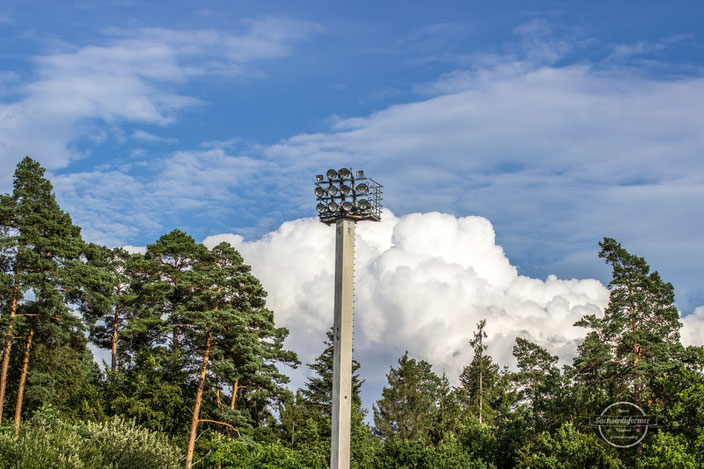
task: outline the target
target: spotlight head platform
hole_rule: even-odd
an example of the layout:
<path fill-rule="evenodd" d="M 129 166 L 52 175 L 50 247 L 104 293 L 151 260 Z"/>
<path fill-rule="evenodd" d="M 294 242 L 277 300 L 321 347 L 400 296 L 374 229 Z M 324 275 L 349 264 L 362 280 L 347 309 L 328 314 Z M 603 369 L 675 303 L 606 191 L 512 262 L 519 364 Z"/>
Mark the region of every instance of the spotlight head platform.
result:
<path fill-rule="evenodd" d="M 356 221 L 364 220 L 381 221 L 381 205 L 382 185 L 372 179 L 364 176 L 364 172 L 360 170 L 353 172 L 351 168 L 343 168 L 339 170 L 329 169 L 324 176 L 320 174 L 316 175 L 315 190 L 314 190 L 317 200 L 317 209 L 320 221 L 327 224 L 334 224 L 338 219 L 347 218 Z"/>

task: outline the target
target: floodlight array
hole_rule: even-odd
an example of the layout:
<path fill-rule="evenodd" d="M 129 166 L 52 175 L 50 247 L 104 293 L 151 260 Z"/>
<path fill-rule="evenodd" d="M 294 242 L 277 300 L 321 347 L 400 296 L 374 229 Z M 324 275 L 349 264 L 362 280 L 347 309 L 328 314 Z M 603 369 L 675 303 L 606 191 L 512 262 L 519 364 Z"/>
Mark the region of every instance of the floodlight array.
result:
<path fill-rule="evenodd" d="M 316 175 L 316 186 L 314 191 L 318 202 L 316 207 L 321 221 L 325 223 L 331 223 L 340 218 L 352 218 L 356 220 L 370 220 L 379 221 L 381 213 L 381 185 L 372 179 L 365 177 L 363 171 L 357 170 L 354 174 L 350 168 L 343 168 L 338 171 L 330 168 L 324 175 Z"/>

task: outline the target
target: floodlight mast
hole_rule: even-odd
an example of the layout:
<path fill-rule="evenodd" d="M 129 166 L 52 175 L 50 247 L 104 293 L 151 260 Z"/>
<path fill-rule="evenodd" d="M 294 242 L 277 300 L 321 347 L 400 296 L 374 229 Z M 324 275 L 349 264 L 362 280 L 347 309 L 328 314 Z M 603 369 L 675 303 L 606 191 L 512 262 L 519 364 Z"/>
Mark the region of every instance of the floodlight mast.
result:
<path fill-rule="evenodd" d="M 336 223 L 333 346 L 332 434 L 331 439 L 331 454 L 330 465 L 331 469 L 350 469 L 350 442 L 352 390 L 352 352 L 354 261 L 354 239 L 356 222 L 360 220 L 380 221 L 381 209 L 381 185 L 372 179 L 364 177 L 363 171 L 359 170 L 354 174 L 350 168 L 343 168 L 338 171 L 331 169 L 326 172 L 327 182 L 322 175 L 316 175 L 315 192 L 318 202 L 317 209 L 320 221 L 329 225 Z"/>

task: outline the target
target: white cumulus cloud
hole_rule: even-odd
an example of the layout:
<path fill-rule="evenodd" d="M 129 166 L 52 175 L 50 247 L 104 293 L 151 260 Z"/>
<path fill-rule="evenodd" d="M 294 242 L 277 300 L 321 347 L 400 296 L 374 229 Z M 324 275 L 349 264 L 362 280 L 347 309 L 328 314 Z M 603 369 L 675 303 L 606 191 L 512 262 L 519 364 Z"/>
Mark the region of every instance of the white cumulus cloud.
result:
<path fill-rule="evenodd" d="M 683 326 L 681 330 L 681 340 L 684 345 L 691 345 L 700 346 L 704 345 L 704 306 L 699 306 L 690 314 L 681 318 Z"/>
<path fill-rule="evenodd" d="M 487 219 L 475 216 L 461 217 L 436 212 L 411 214 L 399 217 L 386 210 L 380 223 L 365 222 L 357 224 L 355 278 L 355 356 L 362 366 L 361 373 L 366 382 L 364 391 L 366 403 L 378 398 L 390 365 L 408 349 L 413 356 L 430 361 L 438 372 L 446 371 L 449 378 L 456 383 L 461 369 L 471 360 L 472 352 L 468 343 L 480 319 L 487 318 L 489 352 L 501 364 L 512 364 L 511 350 L 517 335 L 541 344 L 568 363 L 585 331 L 572 325 L 585 314 L 598 314 L 608 304 L 608 289 L 596 279 L 558 279 L 554 275 L 543 280 L 520 276 L 496 241 L 493 226 Z M 246 241 L 239 235 L 223 234 L 206 238 L 204 244 L 210 247 L 222 241 L 228 241 L 239 250 L 269 293 L 268 304 L 275 312 L 277 323 L 291 329 L 287 345 L 298 353 L 303 363 L 310 363 L 321 351 L 324 333 L 332 324 L 334 263 L 334 229 L 310 217 L 284 223 L 279 229 L 255 241 Z M 303 373 L 295 372 L 293 382 L 296 387 L 304 384 Z"/>

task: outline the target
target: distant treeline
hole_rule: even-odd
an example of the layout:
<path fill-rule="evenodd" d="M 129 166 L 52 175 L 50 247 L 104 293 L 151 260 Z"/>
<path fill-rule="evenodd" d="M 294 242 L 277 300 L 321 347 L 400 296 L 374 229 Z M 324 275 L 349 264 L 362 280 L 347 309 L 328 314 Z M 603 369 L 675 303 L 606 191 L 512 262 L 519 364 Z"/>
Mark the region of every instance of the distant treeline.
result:
<path fill-rule="evenodd" d="M 180 467 L 223 468 L 325 468 L 329 466 L 332 374 L 332 333 L 320 338 L 321 354 L 309 367 L 314 371 L 303 389 L 292 392 L 281 369 L 301 365 L 296 355 L 282 346 L 289 330 L 275 325 L 273 312 L 265 306 L 266 293 L 238 252 L 226 242 L 209 249 L 177 229 L 148 245 L 144 255 L 84 242 L 68 214 L 60 209 L 42 167 L 27 156 L 17 165 L 12 194 L 0 195 L 0 333 L 2 352 L 0 375 L 0 468 L 157 468 Z M 458 388 L 407 351 L 390 370 L 380 399 L 372 407 L 374 426 L 367 425 L 360 397 L 359 363 L 353 363 L 352 468 L 617 468 L 704 467 L 704 348 L 681 345 L 673 287 L 613 239 L 604 238 L 599 255 L 613 268 L 610 302 L 603 315 L 586 315 L 574 325 L 585 328 L 585 337 L 571 366 L 557 367 L 558 357 L 520 336 L 515 342 L 516 371 L 500 368 L 487 353 L 486 319 L 466 341 L 474 356 L 459 376 Z M 606 428 L 596 416 L 623 417 L 624 408 L 650 419 Z M 93 360 L 88 344 L 110 351 L 110 362 L 101 368 Z"/>

